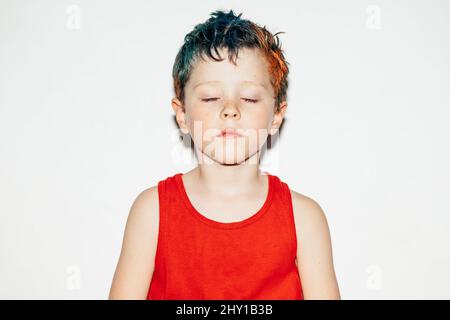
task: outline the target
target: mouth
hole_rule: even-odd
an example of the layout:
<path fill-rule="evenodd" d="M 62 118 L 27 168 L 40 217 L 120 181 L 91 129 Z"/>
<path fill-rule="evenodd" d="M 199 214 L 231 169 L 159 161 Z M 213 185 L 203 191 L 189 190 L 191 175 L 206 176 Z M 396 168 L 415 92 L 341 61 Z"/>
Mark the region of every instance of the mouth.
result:
<path fill-rule="evenodd" d="M 223 129 L 217 136 L 217 137 L 228 138 L 234 138 L 241 137 L 243 136 L 239 133 L 238 133 L 236 129 L 232 128 L 225 128 L 227 129 Z"/>

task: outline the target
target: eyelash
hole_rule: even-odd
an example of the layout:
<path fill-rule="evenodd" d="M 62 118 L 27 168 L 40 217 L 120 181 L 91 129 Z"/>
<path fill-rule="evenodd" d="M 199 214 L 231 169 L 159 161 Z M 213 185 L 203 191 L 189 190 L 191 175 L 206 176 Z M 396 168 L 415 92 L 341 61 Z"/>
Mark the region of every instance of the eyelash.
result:
<path fill-rule="evenodd" d="M 245 99 L 245 98 L 243 99 L 247 102 L 254 103 L 258 102 L 258 100 L 252 99 Z M 209 98 L 205 99 L 201 99 L 203 100 L 201 101 L 208 102 L 212 100 L 216 100 L 219 98 Z"/>

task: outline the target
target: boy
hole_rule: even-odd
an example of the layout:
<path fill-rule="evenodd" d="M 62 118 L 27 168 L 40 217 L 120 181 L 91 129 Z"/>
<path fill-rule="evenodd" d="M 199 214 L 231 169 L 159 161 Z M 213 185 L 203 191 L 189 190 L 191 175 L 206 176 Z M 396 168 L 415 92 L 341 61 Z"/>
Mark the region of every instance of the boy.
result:
<path fill-rule="evenodd" d="M 274 135 L 281 125 L 287 106 L 286 99 L 288 66 L 276 37 L 251 21 L 242 19 L 231 11 L 214 11 L 209 20 L 196 26 L 185 38 L 185 42 L 177 55 L 173 70 L 175 93 L 172 106 L 182 132 L 192 137 L 199 163 L 196 168 L 184 174 L 178 173 L 143 191 L 136 199 L 131 208 L 125 231 L 122 249 L 109 295 L 109 299 L 341 299 L 334 270 L 330 236 L 326 219 L 322 209 L 314 200 L 289 189 L 288 185 L 275 176 L 259 169 L 260 152 L 269 135 Z"/>

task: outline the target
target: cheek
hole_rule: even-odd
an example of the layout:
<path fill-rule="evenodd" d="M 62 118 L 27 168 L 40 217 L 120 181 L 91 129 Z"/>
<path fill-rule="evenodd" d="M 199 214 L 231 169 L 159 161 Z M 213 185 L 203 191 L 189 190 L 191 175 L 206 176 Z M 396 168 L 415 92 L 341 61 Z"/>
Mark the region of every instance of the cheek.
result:
<path fill-rule="evenodd" d="M 253 112 L 253 113 L 249 115 L 249 118 L 252 124 L 252 127 L 261 129 L 268 128 L 270 125 L 272 121 L 272 117 L 270 113 L 265 110 L 258 110 Z"/>
<path fill-rule="evenodd" d="M 214 125 L 215 121 L 214 118 L 214 114 L 211 110 L 207 110 L 199 108 L 196 108 L 195 111 L 191 110 L 185 114 L 189 120 L 188 123 L 193 140 L 197 143 L 203 143 L 212 140 L 214 136 L 218 134 L 218 129 Z"/>
<path fill-rule="evenodd" d="M 192 122 L 192 126 L 194 121 L 198 121 L 207 122 L 212 116 L 211 110 L 210 110 L 196 106 L 192 107 L 187 108 L 186 116 L 189 122 Z"/>
<path fill-rule="evenodd" d="M 205 110 L 196 110 L 195 112 L 191 112 L 188 117 L 189 117 L 189 126 L 193 129 L 195 125 L 197 128 L 201 128 L 202 131 L 204 131 L 208 128 L 209 128 L 213 120 L 212 119 L 213 115 L 211 111 Z"/>

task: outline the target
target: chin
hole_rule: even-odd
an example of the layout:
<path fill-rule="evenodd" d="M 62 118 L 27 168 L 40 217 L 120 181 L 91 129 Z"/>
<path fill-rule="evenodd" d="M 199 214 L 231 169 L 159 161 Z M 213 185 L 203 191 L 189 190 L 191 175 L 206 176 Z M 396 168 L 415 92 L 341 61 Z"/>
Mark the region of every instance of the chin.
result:
<path fill-rule="evenodd" d="M 222 159 L 219 160 L 220 163 L 224 165 L 238 165 L 243 163 L 247 159 L 244 157 L 242 158 L 235 159 L 237 158 L 235 158 L 225 159 L 225 161 Z"/>
<path fill-rule="evenodd" d="M 255 155 L 257 151 L 255 151 L 255 153 L 247 153 L 241 152 L 240 154 L 236 154 L 236 152 L 228 152 L 223 154 L 221 153 L 217 153 L 214 155 L 207 155 L 216 162 L 225 165 L 239 165 L 248 162 L 253 161 L 257 162 L 257 158 L 253 157 Z"/>
<path fill-rule="evenodd" d="M 236 165 L 241 164 L 247 161 L 252 161 L 248 159 L 254 155 L 258 152 L 258 148 L 253 147 L 249 151 L 249 145 L 244 142 L 239 144 L 229 143 L 228 144 L 216 143 L 212 143 L 206 144 L 206 147 L 202 151 L 202 153 L 206 154 L 211 160 L 217 163 L 225 165 Z"/>

